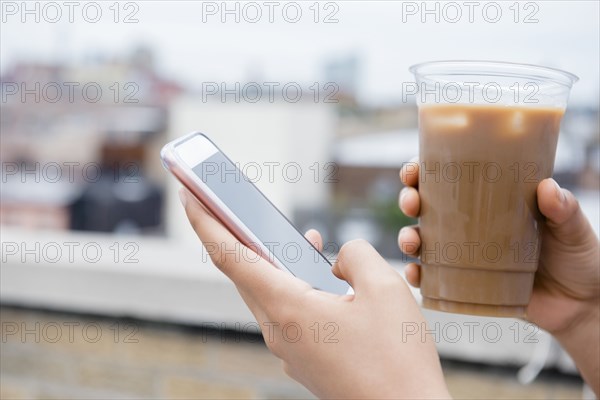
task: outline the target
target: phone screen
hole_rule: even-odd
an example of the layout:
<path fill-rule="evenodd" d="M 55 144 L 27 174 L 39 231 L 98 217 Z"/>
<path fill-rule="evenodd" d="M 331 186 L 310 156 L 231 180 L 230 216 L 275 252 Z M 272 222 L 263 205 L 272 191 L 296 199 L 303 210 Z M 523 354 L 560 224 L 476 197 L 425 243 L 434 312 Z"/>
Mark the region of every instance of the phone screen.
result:
<path fill-rule="evenodd" d="M 344 294 L 348 292 L 349 286 L 346 282 L 339 279 L 331 272 L 331 265 L 286 218 L 243 174 L 224 154 L 215 147 L 216 151 L 194 166 L 190 166 L 195 175 L 203 182 L 258 239 L 282 265 L 294 275 L 318 289 L 337 294 Z"/>

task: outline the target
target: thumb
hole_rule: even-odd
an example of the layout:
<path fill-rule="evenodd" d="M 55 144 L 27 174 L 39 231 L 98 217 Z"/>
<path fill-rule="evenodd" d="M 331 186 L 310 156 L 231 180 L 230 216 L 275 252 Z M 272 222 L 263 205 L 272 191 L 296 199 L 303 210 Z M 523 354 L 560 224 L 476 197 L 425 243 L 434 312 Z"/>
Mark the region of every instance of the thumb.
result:
<path fill-rule="evenodd" d="M 368 292 L 375 293 L 381 290 L 382 284 L 389 283 L 396 283 L 403 280 L 400 276 L 370 244 L 364 240 L 357 239 L 346 243 L 341 247 L 336 261 L 333 266 L 332 272 L 340 278 L 345 280 L 353 287 L 355 294 L 360 295 L 361 292 Z"/>
<path fill-rule="evenodd" d="M 554 179 L 549 178 L 542 181 L 537 187 L 538 205 L 541 212 L 547 219 L 546 224 L 547 228 L 552 235 L 561 242 L 574 245 L 583 243 L 582 241 L 591 237 L 595 239 L 595 235 L 588 220 L 583 213 L 575 196 L 569 191 L 560 187 Z"/>

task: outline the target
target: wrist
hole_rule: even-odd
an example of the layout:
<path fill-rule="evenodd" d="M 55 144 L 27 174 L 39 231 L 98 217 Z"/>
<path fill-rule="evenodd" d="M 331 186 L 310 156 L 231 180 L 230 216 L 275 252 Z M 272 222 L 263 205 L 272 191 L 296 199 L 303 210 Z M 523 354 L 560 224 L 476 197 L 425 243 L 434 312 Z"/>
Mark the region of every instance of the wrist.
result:
<path fill-rule="evenodd" d="M 598 333 L 600 322 L 600 304 L 599 299 L 597 299 L 588 302 L 578 310 L 577 314 L 573 316 L 570 322 L 565 326 L 559 330 L 550 332 L 560 343 L 574 341 L 575 338 L 583 336 L 585 334 L 590 334 L 593 332 Z"/>
<path fill-rule="evenodd" d="M 562 346 L 569 354 L 575 363 L 585 381 L 592 389 L 596 395 L 600 397 L 600 343 L 598 339 L 600 336 L 600 304 L 598 300 L 590 302 L 586 313 L 580 315 L 565 329 L 553 334 Z"/>

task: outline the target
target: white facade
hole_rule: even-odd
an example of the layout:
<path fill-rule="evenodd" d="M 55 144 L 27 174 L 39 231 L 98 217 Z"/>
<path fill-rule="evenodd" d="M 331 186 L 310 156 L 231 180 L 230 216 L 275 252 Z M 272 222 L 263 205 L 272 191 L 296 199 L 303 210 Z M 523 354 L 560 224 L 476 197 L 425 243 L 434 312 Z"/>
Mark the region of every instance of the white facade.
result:
<path fill-rule="evenodd" d="M 201 95 L 186 95 L 173 102 L 170 111 L 169 140 L 193 131 L 204 132 L 229 157 L 288 218 L 292 218 L 295 207 L 314 207 L 325 204 L 328 200 L 330 185 L 324 182 L 324 176 L 328 171 L 323 168 L 331 157 L 331 147 L 337 122 L 336 111 L 334 105 L 309 102 L 287 103 L 282 100 L 273 102 L 263 101 L 255 103 L 233 102 L 222 103 L 217 99 L 204 102 Z M 166 212 L 167 234 L 171 237 L 187 241 L 196 239 L 187 230 L 188 221 L 184 219 L 177 195 L 178 181 L 169 178 L 167 188 L 167 199 Z"/>

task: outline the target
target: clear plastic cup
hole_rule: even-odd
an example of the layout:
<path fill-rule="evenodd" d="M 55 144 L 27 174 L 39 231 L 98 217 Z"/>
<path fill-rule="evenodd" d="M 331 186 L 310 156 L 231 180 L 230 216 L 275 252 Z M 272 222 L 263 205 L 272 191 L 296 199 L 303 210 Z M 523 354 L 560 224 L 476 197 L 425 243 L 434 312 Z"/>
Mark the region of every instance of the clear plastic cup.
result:
<path fill-rule="evenodd" d="M 419 223 L 421 239 L 421 289 L 424 307 L 436 310 L 479 315 L 523 317 L 529 302 L 539 258 L 540 244 L 539 222 L 543 219 L 537 207 L 536 188 L 540 181 L 552 175 L 560 123 L 566 107 L 570 90 L 577 77 L 567 72 L 539 66 L 488 61 L 441 61 L 415 65 L 409 69 L 416 77 L 420 143 L 419 158 L 419 190 L 421 201 Z"/>

